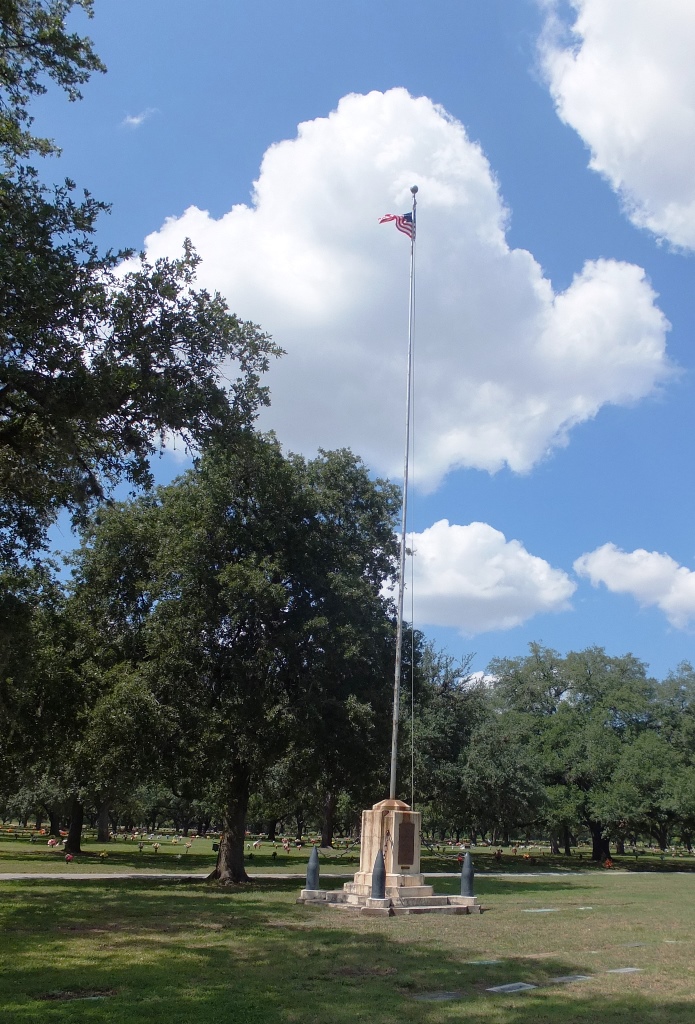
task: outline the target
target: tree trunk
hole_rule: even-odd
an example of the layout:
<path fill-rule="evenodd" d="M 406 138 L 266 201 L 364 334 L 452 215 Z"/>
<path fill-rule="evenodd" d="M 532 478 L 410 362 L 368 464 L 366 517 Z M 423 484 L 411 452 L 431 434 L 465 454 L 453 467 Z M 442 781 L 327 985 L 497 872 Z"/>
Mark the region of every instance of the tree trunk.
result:
<path fill-rule="evenodd" d="M 250 792 L 250 775 L 246 767 L 241 767 L 230 780 L 228 800 L 224 811 L 222 824 L 223 828 L 220 840 L 216 869 L 208 876 L 210 880 L 217 880 L 227 883 L 241 883 L 249 880 L 244 865 L 244 846 L 246 819 Z"/>
<path fill-rule="evenodd" d="M 334 825 L 335 812 L 337 803 L 335 794 L 330 792 L 326 793 L 323 805 L 322 830 L 321 835 L 321 847 L 324 848 L 332 847 L 333 843 Z"/>
<path fill-rule="evenodd" d="M 97 837 L 99 842 L 109 842 L 111 839 L 109 817 L 109 810 L 107 802 L 104 800 L 97 805 L 97 814 L 98 832 Z"/>
<path fill-rule="evenodd" d="M 550 840 L 550 851 L 552 855 L 559 855 L 560 851 L 559 842 L 559 838 L 553 835 Z"/>
<path fill-rule="evenodd" d="M 44 809 L 45 809 L 49 819 L 49 834 L 54 837 L 58 838 L 60 834 L 60 819 L 59 814 L 49 807 L 45 805 Z"/>
<path fill-rule="evenodd" d="M 37 811 L 35 818 L 35 831 L 39 832 L 42 828 L 43 820 L 41 814 Z"/>
<path fill-rule="evenodd" d="M 654 829 L 654 834 L 657 840 L 659 847 L 662 852 L 666 850 L 668 846 L 668 838 L 669 840 L 668 830 L 665 826 L 661 826 Z"/>
<path fill-rule="evenodd" d="M 571 838 L 569 829 L 567 826 L 563 826 L 563 834 L 564 854 L 567 856 L 571 856 L 572 852 L 571 847 Z"/>
<path fill-rule="evenodd" d="M 592 839 L 592 861 L 602 862 L 610 857 L 610 853 L 609 840 L 603 836 L 603 831 L 601 825 L 591 822 L 590 828 Z"/>
<path fill-rule="evenodd" d="M 273 842 L 276 840 L 277 819 L 267 819 L 267 833 L 268 841 Z"/>
<path fill-rule="evenodd" d="M 623 837 L 619 837 L 616 841 L 616 855 L 625 855 L 625 841 Z"/>
<path fill-rule="evenodd" d="M 84 816 L 84 807 L 81 801 L 76 796 L 72 798 L 71 806 L 71 814 L 67 840 L 65 846 L 65 852 L 75 855 L 81 854 L 81 839 Z"/>
<path fill-rule="evenodd" d="M 303 812 L 303 807 L 297 807 L 295 812 L 296 826 L 296 838 L 299 842 L 302 840 L 305 826 L 305 820 Z"/>

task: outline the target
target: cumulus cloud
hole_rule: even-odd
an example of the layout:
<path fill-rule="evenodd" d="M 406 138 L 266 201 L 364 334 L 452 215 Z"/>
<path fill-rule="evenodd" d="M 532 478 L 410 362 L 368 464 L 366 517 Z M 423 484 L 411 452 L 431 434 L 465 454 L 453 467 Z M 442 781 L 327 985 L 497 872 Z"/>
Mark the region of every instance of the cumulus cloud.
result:
<path fill-rule="evenodd" d="M 679 564 L 667 554 L 639 549 L 627 553 L 610 542 L 590 552 L 582 555 L 574 562 L 574 569 L 580 575 L 589 579 L 595 587 L 602 583 L 613 593 L 631 594 L 642 606 L 655 606 L 661 609 L 675 628 L 684 629 L 695 620 L 695 572 Z"/>
<path fill-rule="evenodd" d="M 592 417 L 607 403 L 627 404 L 648 395 L 670 373 L 665 354 L 666 321 L 641 267 L 606 259 L 585 263 L 567 290 L 557 294 L 529 251 L 509 248 L 505 236 L 507 212 L 488 161 L 461 124 L 428 99 L 397 90 L 344 97 L 331 115 L 299 125 L 297 137 L 269 147 L 249 204 L 238 204 L 218 220 L 193 206 L 145 239 L 149 257 L 177 254 L 189 236 L 202 258 L 201 283 L 224 294 L 235 312 L 262 325 L 288 353 L 270 369 L 272 405 L 261 425 L 274 428 L 289 449 L 310 453 L 318 447 L 352 446 L 377 471 L 396 475 L 401 467 L 403 402 L 407 324 L 409 243 L 392 225 L 378 225 L 380 215 L 409 209 L 411 184 L 419 185 L 416 322 L 417 479 L 422 486 L 433 488 L 447 472 L 460 466 L 526 472 L 554 446 L 566 444 L 570 428 Z"/>
<path fill-rule="evenodd" d="M 632 221 L 679 247 L 695 248 L 695 175 L 692 168 L 695 143 L 695 4 L 687 0 L 569 0 L 576 16 L 571 26 L 562 21 L 558 0 L 544 0 L 548 8 L 548 18 L 541 46 L 542 61 L 560 118 L 577 131 L 591 151 L 590 167 L 604 175 L 619 194 Z"/>
<path fill-rule="evenodd" d="M 131 129 L 135 129 L 139 128 L 151 117 L 157 112 L 155 108 L 148 108 L 135 115 L 126 115 L 126 116 L 121 123 L 121 126 Z"/>
<path fill-rule="evenodd" d="M 507 541 L 504 534 L 485 523 L 475 522 L 465 526 L 453 524 L 444 519 L 412 537 L 413 563 L 414 622 L 419 626 L 450 626 L 467 635 L 517 626 L 539 613 L 564 611 L 570 607 L 569 600 L 576 588 L 565 572 L 554 568 L 541 558 L 530 554 L 518 540 Z"/>

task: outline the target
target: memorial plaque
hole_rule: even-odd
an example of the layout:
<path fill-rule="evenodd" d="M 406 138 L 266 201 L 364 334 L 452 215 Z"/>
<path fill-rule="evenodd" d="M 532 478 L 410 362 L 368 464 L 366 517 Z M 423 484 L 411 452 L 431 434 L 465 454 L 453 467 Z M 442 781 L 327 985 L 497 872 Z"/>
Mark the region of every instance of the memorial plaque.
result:
<path fill-rule="evenodd" d="M 401 821 L 398 833 L 398 852 L 397 863 L 403 868 L 410 867 L 413 863 L 414 858 L 415 836 L 415 826 L 413 822 Z"/>

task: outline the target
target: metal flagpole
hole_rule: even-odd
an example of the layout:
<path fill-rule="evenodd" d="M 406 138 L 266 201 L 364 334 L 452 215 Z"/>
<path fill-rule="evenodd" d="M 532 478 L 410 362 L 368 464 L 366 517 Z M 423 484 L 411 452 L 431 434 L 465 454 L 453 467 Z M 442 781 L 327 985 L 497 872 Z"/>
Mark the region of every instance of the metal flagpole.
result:
<path fill-rule="evenodd" d="M 414 265 L 416 230 L 416 195 L 419 188 L 415 185 L 410 188 L 412 196 L 412 225 L 410 267 L 409 316 L 407 370 L 405 442 L 401 523 L 400 553 L 397 612 L 398 616 L 397 623 L 393 708 L 390 778 L 389 798 L 393 800 L 396 796 L 397 754 L 403 626 L 403 616 L 405 573 L 407 508 L 410 443 L 413 339 L 414 291 Z"/>

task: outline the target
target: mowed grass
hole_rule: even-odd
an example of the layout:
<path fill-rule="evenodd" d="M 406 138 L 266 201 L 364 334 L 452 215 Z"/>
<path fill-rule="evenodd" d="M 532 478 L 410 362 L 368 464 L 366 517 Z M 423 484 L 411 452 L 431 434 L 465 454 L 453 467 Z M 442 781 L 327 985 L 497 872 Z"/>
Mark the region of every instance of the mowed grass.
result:
<path fill-rule="evenodd" d="M 62 875 L 85 871 L 98 873 L 137 872 L 207 873 L 214 868 L 217 857 L 211 839 L 195 839 L 187 851 L 184 838 L 174 845 L 170 839 L 161 839 L 156 852 L 151 841 L 145 841 L 143 850 L 139 851 L 137 842 L 119 840 L 104 844 L 88 836 L 82 842 L 82 855 L 76 855 L 70 864 L 66 864 L 63 848 L 49 848 L 45 837 L 33 842 L 17 839 L 0 840 L 0 878 L 7 873 L 58 873 Z M 245 854 L 248 873 L 265 872 L 277 872 L 300 873 L 305 871 L 311 847 L 291 848 L 287 855 L 280 845 L 274 850 L 272 843 L 264 843 L 260 849 L 249 848 Z M 322 852 L 322 862 L 326 871 L 353 873 L 359 864 L 359 848 L 350 852 L 338 850 Z M 456 858 L 452 856 L 449 861 L 455 870 Z"/>
<path fill-rule="evenodd" d="M 604 872 L 564 877 L 479 878 L 478 891 L 487 912 L 480 916 L 419 916 L 385 919 L 363 918 L 348 912 L 297 905 L 298 883 L 271 878 L 240 887 L 144 880 L 27 880 L 0 884 L 0 925 L 2 957 L 0 1000 L 3 1024 L 31 1024 L 52 1021 L 167 1024 L 228 1024 L 346 1024 L 358 1021 L 397 1024 L 552 1024 L 691 1024 L 695 1019 L 695 961 L 692 934 L 695 876 Z M 486 988 L 519 980 L 540 987 L 515 995 L 491 995 Z M 415 997 L 436 992 L 457 992 L 460 998 L 446 1002 L 420 1001 Z M 564 985 L 551 982 L 555 976 L 589 974 L 590 980 Z M 441 879 L 436 889 L 456 891 L 456 879 Z M 638 974 L 609 974 L 609 969 L 639 967 Z M 501 960 L 488 966 L 469 961 Z"/>
<path fill-rule="evenodd" d="M 57 873 L 64 874 L 88 872 L 102 873 L 147 871 L 197 874 L 211 871 L 216 861 L 212 839 L 179 840 L 175 845 L 167 838 L 159 839 L 159 849 L 155 851 L 151 840 L 145 840 L 141 852 L 132 840 L 101 843 L 94 836 L 86 835 L 82 842 L 83 853 L 66 866 L 64 850 L 48 848 L 46 836 L 31 841 L 25 838 L 0 838 L 0 879 L 3 873 Z M 589 848 L 575 851 L 573 857 L 555 856 L 534 847 L 526 857 L 520 849 L 515 856 L 507 848 L 498 862 L 492 848 L 477 847 L 471 850 L 477 872 L 580 871 L 596 870 L 603 872 L 603 867 L 591 862 Z M 308 843 L 297 850 L 293 845 L 288 853 L 266 841 L 256 850 L 249 840 L 245 854 L 249 874 L 276 872 L 296 873 L 305 871 L 311 847 Z M 695 871 L 695 858 L 682 854 L 642 853 L 613 858 L 615 870 L 640 871 Z M 423 848 L 421 867 L 425 873 L 459 871 L 458 848 L 440 846 L 437 850 Z M 353 874 L 359 864 L 359 846 L 347 851 L 339 845 L 332 851 L 321 851 L 322 871 Z M 185 842 L 191 842 L 190 848 L 186 850 Z"/>

